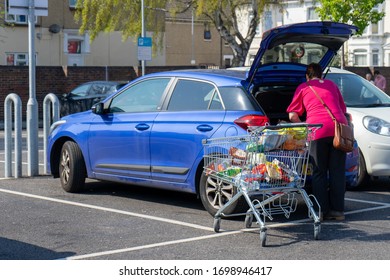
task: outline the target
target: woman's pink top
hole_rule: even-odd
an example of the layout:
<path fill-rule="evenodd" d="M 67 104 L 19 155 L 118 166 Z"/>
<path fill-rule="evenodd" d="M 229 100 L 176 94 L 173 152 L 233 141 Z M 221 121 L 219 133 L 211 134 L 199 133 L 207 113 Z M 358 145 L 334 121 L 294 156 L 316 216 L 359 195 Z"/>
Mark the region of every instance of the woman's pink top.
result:
<path fill-rule="evenodd" d="M 310 124 L 323 124 L 322 128 L 317 130 L 314 139 L 334 136 L 334 124 L 331 117 L 316 95 L 309 86 L 308 86 L 306 82 L 298 86 L 294 94 L 293 99 L 287 110 L 288 113 L 295 112 L 301 117 L 305 111 L 306 113 L 306 122 Z M 328 107 L 339 123 L 347 124 L 347 120 L 345 116 L 346 108 L 344 101 L 339 89 L 335 83 L 329 80 L 314 79 L 309 81 L 310 84 Z"/>

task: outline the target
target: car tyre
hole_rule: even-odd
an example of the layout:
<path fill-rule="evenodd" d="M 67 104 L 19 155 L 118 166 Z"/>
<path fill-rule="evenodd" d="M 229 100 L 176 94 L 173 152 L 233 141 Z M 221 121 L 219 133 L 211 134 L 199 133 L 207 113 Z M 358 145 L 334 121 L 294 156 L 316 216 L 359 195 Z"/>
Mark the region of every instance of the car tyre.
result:
<path fill-rule="evenodd" d="M 205 209 L 213 216 L 217 213 L 217 211 L 227 203 L 237 192 L 237 188 L 232 184 L 230 184 L 212 176 L 207 176 L 202 172 L 199 189 L 199 193 L 201 201 Z M 247 210 L 248 206 L 243 196 L 240 198 L 222 212 L 226 215 L 243 212 Z"/>
<path fill-rule="evenodd" d="M 363 155 L 359 149 L 359 163 L 357 179 L 356 186 L 363 186 L 369 182 L 369 176 L 367 172 L 365 161 Z"/>
<path fill-rule="evenodd" d="M 84 161 L 83 156 L 79 147 L 75 142 L 71 141 L 66 141 L 62 147 L 60 160 L 59 164 L 60 178 L 62 188 L 67 192 L 75 193 L 76 192 L 80 192 L 83 188 L 85 183 L 86 173 L 85 165 Z"/>

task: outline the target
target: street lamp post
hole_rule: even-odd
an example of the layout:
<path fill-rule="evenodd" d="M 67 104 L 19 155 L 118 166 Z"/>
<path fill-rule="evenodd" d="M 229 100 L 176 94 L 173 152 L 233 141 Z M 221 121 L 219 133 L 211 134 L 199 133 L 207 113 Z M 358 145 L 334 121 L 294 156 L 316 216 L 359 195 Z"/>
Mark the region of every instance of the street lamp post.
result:
<path fill-rule="evenodd" d="M 142 0 L 141 3 L 141 30 L 141 37 L 145 37 L 145 27 L 144 10 L 144 0 Z M 143 77 L 145 74 L 145 59 L 141 60 L 142 74 Z"/>
<path fill-rule="evenodd" d="M 26 116 L 27 120 L 27 133 L 28 137 L 27 141 L 28 153 L 28 176 L 35 176 L 39 174 L 38 149 L 38 106 L 36 98 L 36 79 L 35 66 L 36 62 L 35 55 L 35 4 L 34 0 L 29 0 L 28 13 L 29 49 L 29 99 L 27 105 L 27 112 Z"/>

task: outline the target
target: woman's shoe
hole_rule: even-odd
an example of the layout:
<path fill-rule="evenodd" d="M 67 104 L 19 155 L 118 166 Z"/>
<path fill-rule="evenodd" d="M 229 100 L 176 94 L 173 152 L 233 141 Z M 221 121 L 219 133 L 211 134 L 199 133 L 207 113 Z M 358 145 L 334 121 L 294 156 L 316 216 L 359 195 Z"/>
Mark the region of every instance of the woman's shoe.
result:
<path fill-rule="evenodd" d="M 325 220 L 329 220 L 344 221 L 345 219 L 345 217 L 344 212 L 340 211 L 338 211 L 330 210 L 324 217 Z"/>

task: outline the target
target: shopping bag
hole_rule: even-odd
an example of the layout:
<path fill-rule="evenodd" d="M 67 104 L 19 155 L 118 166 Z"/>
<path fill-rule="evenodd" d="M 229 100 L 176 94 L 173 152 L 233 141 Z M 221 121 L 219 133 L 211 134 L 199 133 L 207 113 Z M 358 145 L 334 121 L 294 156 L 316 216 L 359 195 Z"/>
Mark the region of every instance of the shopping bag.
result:
<path fill-rule="evenodd" d="M 353 144 L 354 140 L 353 129 L 351 126 L 340 123 L 335 120 L 334 122 L 335 124 L 335 135 L 333 141 L 333 147 L 337 149 L 346 152 L 351 152 L 353 149 Z"/>

